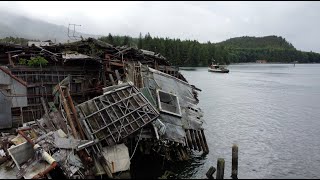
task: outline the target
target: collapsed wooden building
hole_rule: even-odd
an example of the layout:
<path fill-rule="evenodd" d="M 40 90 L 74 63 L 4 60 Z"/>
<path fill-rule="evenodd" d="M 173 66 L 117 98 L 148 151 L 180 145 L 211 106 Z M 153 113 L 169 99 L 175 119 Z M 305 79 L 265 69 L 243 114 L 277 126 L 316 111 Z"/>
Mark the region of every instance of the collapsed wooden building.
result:
<path fill-rule="evenodd" d="M 95 39 L 90 38 L 85 40 L 63 44 L 55 44 L 47 46 L 30 46 L 26 47 L 8 44 L 0 44 L 0 77 L 1 104 L 5 104 L 5 108 L 1 108 L 0 123 L 0 129 L 11 128 L 17 128 L 20 135 L 26 139 L 23 143 L 15 141 L 12 147 L 3 148 L 13 159 L 19 170 L 20 177 L 32 177 L 27 173 L 27 164 L 31 167 L 33 154 L 22 158 L 18 151 L 28 148 L 26 144 L 34 144 L 34 147 L 42 146 L 58 164 L 68 178 L 97 176 L 107 174 L 109 178 L 114 178 L 117 173 L 130 170 L 130 161 L 138 147 L 142 154 L 162 155 L 167 161 L 183 161 L 188 160 L 192 151 L 209 152 L 203 127 L 202 111 L 197 105 L 199 101 L 197 95 L 199 89 L 189 84 L 177 68 L 170 65 L 166 58 L 154 52 L 128 47 L 116 47 Z M 63 157 L 73 151 L 75 159 L 80 159 L 81 163 L 65 163 Z M 47 62 L 37 64 L 27 63 L 34 57 L 43 57 Z M 39 173 L 43 176 L 56 167 L 46 161 L 53 166 L 39 168 Z M 134 147 L 128 146 L 129 143 L 135 143 Z M 68 145 L 67 140 L 75 146 Z M 50 141 L 56 143 L 40 143 Z M 17 162 L 21 158 L 26 160 Z M 122 159 L 115 158 L 121 155 Z M 65 151 L 56 150 L 61 148 Z"/>

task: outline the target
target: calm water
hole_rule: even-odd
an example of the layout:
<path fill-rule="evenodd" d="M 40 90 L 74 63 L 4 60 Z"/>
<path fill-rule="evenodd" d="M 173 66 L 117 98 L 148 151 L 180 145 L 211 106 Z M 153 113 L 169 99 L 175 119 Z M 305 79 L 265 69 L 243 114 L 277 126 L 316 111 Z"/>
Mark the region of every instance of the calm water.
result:
<path fill-rule="evenodd" d="M 206 68 L 199 68 L 195 71 L 181 71 L 190 83 L 202 89 L 199 95 L 201 107 L 205 114 L 204 118 L 206 122 L 204 126 L 209 147 L 211 152 L 205 157 L 195 155 L 194 159 L 178 167 L 172 171 L 179 174 L 181 178 L 203 178 L 210 166 L 216 167 L 217 158 L 225 158 L 225 178 L 230 180 L 231 170 L 231 149 L 233 142 L 239 145 L 239 178 L 320 178 L 320 64 L 298 64 L 294 67 L 290 64 L 242 64 L 242 65 L 229 65 L 230 74 L 209 73 Z"/>

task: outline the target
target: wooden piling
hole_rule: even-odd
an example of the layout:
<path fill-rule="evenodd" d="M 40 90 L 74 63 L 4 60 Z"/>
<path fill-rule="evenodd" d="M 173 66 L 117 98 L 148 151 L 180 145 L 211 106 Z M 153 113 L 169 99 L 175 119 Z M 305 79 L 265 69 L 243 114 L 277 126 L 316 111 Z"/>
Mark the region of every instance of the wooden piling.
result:
<path fill-rule="evenodd" d="M 176 156 L 179 161 L 183 161 L 183 158 L 181 152 L 180 153 L 179 148 L 173 148 L 174 153 L 177 155 L 178 156 Z"/>
<path fill-rule="evenodd" d="M 193 147 L 192 138 L 191 140 L 190 130 L 187 129 L 186 131 L 187 141 L 188 139 L 188 144 L 190 149 L 195 149 Z"/>
<path fill-rule="evenodd" d="M 198 144 L 199 151 L 203 151 L 203 150 L 200 140 L 198 133 L 197 129 L 196 131 L 195 129 L 194 132 L 196 140 L 197 146 Z"/>
<path fill-rule="evenodd" d="M 182 156 L 183 160 L 188 160 L 188 157 L 185 151 L 184 152 L 184 147 L 180 146 L 178 150 L 179 150 Z"/>
<path fill-rule="evenodd" d="M 238 147 L 235 143 L 232 147 L 232 171 L 231 175 L 232 179 L 238 179 L 237 175 L 238 173 Z"/>
<path fill-rule="evenodd" d="M 208 153 L 209 153 L 209 149 L 206 139 L 203 128 L 201 131 L 201 132 L 205 145 Z"/>
<path fill-rule="evenodd" d="M 216 169 L 216 167 L 215 169 L 212 165 L 207 172 L 206 175 L 208 179 L 214 179 L 213 174 L 215 173 Z"/>
<path fill-rule="evenodd" d="M 217 165 L 217 170 L 216 179 L 224 179 L 224 174 L 225 160 L 222 158 L 218 158 Z"/>
<path fill-rule="evenodd" d="M 187 148 L 191 148 L 190 147 L 188 143 L 187 137 L 184 138 L 185 144 L 185 145 Z"/>
<path fill-rule="evenodd" d="M 200 141 L 203 151 L 205 154 L 208 154 L 208 149 L 207 149 L 202 136 L 201 131 L 197 131 Z"/>
<path fill-rule="evenodd" d="M 198 146 L 197 145 L 195 136 L 193 132 L 194 131 L 190 129 L 190 131 L 189 131 L 191 136 L 192 142 L 194 148 L 192 149 L 197 150 L 198 150 Z"/>

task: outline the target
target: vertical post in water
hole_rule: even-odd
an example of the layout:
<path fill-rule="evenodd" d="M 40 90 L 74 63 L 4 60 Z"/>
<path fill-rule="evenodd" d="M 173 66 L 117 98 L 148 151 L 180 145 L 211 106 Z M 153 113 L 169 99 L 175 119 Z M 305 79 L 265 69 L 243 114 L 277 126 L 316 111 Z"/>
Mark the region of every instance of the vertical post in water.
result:
<path fill-rule="evenodd" d="M 207 171 L 206 175 L 208 179 L 214 179 L 213 174 L 215 173 L 216 169 L 216 167 L 215 169 L 212 165 L 208 171 Z"/>
<path fill-rule="evenodd" d="M 232 171 L 231 175 L 232 179 L 238 179 L 237 175 L 238 173 L 238 147 L 235 143 L 232 147 Z"/>
<path fill-rule="evenodd" d="M 222 158 L 218 158 L 217 165 L 217 170 L 216 179 L 224 179 L 224 174 L 225 160 Z"/>

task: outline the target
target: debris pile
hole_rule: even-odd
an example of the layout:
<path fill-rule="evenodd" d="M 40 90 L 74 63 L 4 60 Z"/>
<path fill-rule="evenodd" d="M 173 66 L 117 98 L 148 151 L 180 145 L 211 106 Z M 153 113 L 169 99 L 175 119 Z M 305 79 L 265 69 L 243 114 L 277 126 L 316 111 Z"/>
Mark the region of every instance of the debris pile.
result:
<path fill-rule="evenodd" d="M 104 175 L 110 178 L 130 178 L 130 166 L 132 158 L 137 150 L 146 155 L 162 156 L 168 161 L 184 161 L 189 159 L 192 151 L 201 151 L 207 155 L 209 151 L 203 127 L 203 113 L 197 105 L 199 101 L 196 94 L 201 90 L 189 84 L 177 68 L 170 65 L 166 58 L 154 52 L 128 47 L 116 47 L 94 39 L 89 39 L 71 43 L 30 46 L 26 47 L 0 43 L 0 104 L 5 107 L 0 108 L 0 128 L 2 132 L 0 139 L 0 173 L 10 176 L 10 172 L 18 178 L 48 178 L 52 177 L 77 178 L 92 178 Z M 42 61 L 29 63 L 35 57 L 41 57 Z"/>

